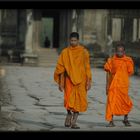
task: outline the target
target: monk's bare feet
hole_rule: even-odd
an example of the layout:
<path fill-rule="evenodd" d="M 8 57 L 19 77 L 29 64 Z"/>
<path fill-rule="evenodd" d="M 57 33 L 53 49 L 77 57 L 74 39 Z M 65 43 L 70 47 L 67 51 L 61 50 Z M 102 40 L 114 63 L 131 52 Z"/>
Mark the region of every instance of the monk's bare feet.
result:
<path fill-rule="evenodd" d="M 65 125 L 64 123 L 65 127 L 70 127 L 71 125 L 72 114 L 67 114 L 65 121 Z"/>
<path fill-rule="evenodd" d="M 128 127 L 131 126 L 130 122 L 127 120 L 123 120 L 124 125 Z"/>
<path fill-rule="evenodd" d="M 74 124 L 70 127 L 73 129 L 80 129 L 80 127 L 76 124 Z"/>
<path fill-rule="evenodd" d="M 106 126 L 109 127 L 115 127 L 115 125 L 113 121 L 110 121 L 108 125 Z"/>

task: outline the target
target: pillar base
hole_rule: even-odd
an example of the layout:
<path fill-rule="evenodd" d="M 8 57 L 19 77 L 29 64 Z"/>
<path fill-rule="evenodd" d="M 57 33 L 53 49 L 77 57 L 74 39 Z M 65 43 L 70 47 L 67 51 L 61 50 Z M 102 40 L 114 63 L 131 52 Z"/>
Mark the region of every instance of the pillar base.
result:
<path fill-rule="evenodd" d="M 23 53 L 25 54 L 21 54 L 21 58 L 22 60 L 21 64 L 24 65 L 37 66 L 38 64 L 38 55 L 37 54 L 29 53 Z"/>

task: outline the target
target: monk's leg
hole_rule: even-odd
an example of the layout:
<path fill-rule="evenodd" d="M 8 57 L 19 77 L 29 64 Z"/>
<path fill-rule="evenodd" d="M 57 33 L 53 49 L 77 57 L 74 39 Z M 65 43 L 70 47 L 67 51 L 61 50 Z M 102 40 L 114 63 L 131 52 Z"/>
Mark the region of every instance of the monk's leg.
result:
<path fill-rule="evenodd" d="M 69 110 L 67 110 L 67 115 L 65 121 L 65 127 L 70 127 L 71 125 L 72 116 L 72 112 Z"/>
<path fill-rule="evenodd" d="M 71 128 L 76 129 L 80 129 L 80 128 L 76 123 L 79 113 L 80 112 L 73 112 L 73 116 L 72 121 Z"/>
<path fill-rule="evenodd" d="M 113 120 L 113 116 L 112 114 L 112 119 L 107 126 L 108 127 L 114 127 L 115 125 Z"/>
<path fill-rule="evenodd" d="M 124 118 L 123 122 L 125 126 L 131 126 L 130 122 L 128 120 L 128 115 L 127 113 L 124 117 Z"/>

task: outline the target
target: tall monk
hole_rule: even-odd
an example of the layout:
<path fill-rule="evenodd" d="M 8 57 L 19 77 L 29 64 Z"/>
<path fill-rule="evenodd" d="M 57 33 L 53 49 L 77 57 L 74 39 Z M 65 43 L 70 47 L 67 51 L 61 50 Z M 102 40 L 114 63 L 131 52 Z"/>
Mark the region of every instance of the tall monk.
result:
<path fill-rule="evenodd" d="M 125 126 L 131 126 L 130 122 L 128 120 L 128 113 L 131 111 L 133 104 L 128 94 L 129 86 L 129 76 L 131 76 L 134 72 L 134 66 L 132 58 L 125 55 L 125 47 L 123 43 L 118 43 L 116 47 L 114 56 L 112 58 L 108 58 L 108 59 L 105 65 L 104 64 L 104 69 L 107 73 L 106 78 L 106 90 L 107 100 L 106 109 L 106 113 L 105 117 L 108 122 L 109 120 L 109 122 L 108 126 L 111 127 L 115 126 L 114 122 L 113 121 L 113 116 L 115 115 L 117 116 L 124 115 L 124 119 L 123 122 Z"/>
<path fill-rule="evenodd" d="M 67 111 L 67 115 L 65 121 L 65 127 L 70 127 L 75 129 L 79 129 L 80 128 L 76 123 L 79 113 L 80 112 L 85 112 L 87 109 L 88 104 L 87 103 L 87 89 L 88 91 L 91 87 L 91 78 L 92 80 L 90 65 L 89 53 L 86 48 L 79 43 L 79 34 L 76 32 L 72 32 L 70 35 L 69 39 L 70 41 L 70 45 L 64 49 L 62 51 L 59 57 L 56 68 L 54 74 L 54 80 L 58 83 L 60 92 L 61 91 L 64 92 L 64 107 L 65 107 Z"/>

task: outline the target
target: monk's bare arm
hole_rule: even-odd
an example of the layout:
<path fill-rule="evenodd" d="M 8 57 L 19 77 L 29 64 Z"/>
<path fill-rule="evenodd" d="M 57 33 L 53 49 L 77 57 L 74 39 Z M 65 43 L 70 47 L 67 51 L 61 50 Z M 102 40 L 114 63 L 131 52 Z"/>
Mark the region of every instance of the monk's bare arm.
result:
<path fill-rule="evenodd" d="M 86 89 L 89 90 L 90 90 L 91 86 L 91 78 L 90 80 L 87 76 L 87 80 L 86 87 L 87 85 Z"/>
<path fill-rule="evenodd" d="M 63 82 L 63 74 L 60 74 L 59 77 L 59 89 L 62 93 L 64 91 Z"/>
<path fill-rule="evenodd" d="M 134 74 L 134 63 L 132 59 L 131 58 L 129 62 L 127 62 L 128 75 L 130 76 Z"/>
<path fill-rule="evenodd" d="M 92 77 L 90 63 L 90 56 L 88 51 L 86 49 L 85 52 L 85 60 L 86 72 L 87 76 L 86 81 L 87 79 L 86 84 L 86 90 L 90 90 L 91 86 Z"/>
<path fill-rule="evenodd" d="M 106 95 L 108 95 L 108 92 L 110 84 L 110 72 L 107 72 L 106 75 Z"/>

